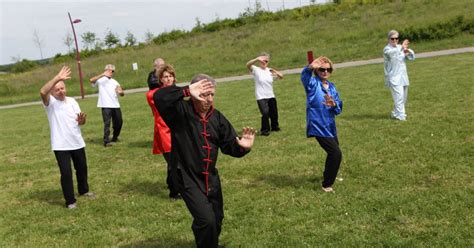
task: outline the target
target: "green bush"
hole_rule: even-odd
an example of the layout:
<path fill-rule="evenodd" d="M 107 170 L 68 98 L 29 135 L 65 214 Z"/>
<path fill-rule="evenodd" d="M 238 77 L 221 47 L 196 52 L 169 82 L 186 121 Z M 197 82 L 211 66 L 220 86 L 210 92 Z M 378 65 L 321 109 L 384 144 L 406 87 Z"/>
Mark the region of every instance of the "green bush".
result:
<path fill-rule="evenodd" d="M 38 65 L 38 63 L 34 61 L 26 60 L 28 59 L 24 59 L 14 64 L 11 69 L 11 72 L 16 73 L 24 72 L 32 69 Z"/>
<path fill-rule="evenodd" d="M 421 27 L 417 27 L 411 26 L 406 29 L 401 31 L 400 34 L 401 37 L 408 39 L 412 41 L 431 40 L 448 38 L 453 37 L 463 32 L 468 32 L 472 34 L 474 31 L 474 19 L 467 20 L 462 16 L 458 16 L 448 21 L 431 24 L 427 26 Z"/>

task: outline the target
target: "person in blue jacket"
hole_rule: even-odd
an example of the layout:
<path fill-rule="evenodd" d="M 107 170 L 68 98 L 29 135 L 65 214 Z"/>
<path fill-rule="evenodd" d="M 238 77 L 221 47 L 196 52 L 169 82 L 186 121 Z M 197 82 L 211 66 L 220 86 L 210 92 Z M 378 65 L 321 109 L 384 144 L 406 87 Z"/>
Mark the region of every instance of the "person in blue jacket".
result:
<path fill-rule="evenodd" d="M 326 151 L 327 155 L 323 176 L 322 189 L 326 192 L 334 192 L 332 186 L 334 183 L 339 169 L 342 158 L 342 153 L 339 147 L 335 120 L 335 116 L 342 112 L 343 104 L 336 89 L 334 84 L 328 80 L 333 70 L 333 64 L 329 58 L 321 56 L 304 68 L 301 74 L 301 78 L 307 97 L 307 137 L 315 137 L 322 148 Z"/>

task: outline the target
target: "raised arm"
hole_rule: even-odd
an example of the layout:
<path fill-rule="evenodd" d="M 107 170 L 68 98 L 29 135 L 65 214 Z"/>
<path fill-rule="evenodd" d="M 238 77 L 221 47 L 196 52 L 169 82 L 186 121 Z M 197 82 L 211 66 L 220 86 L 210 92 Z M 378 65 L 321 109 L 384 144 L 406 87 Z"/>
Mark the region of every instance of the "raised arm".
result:
<path fill-rule="evenodd" d="M 107 70 L 102 73 L 98 75 L 93 77 L 89 80 L 91 85 L 94 87 L 97 81 L 98 80 L 104 76 L 106 76 L 110 78 L 112 77 L 112 71 L 108 70 Z"/>
<path fill-rule="evenodd" d="M 273 75 L 279 78 L 279 79 L 283 79 L 283 74 L 280 72 L 272 68 L 273 69 L 269 69 L 272 74 Z"/>
<path fill-rule="evenodd" d="M 59 82 L 69 79 L 70 79 L 71 69 L 67 66 L 63 66 L 59 73 L 43 86 L 40 90 L 40 95 L 42 99 L 43 105 L 48 106 L 49 104 L 49 96 L 50 92 L 55 85 Z"/>
<path fill-rule="evenodd" d="M 252 71 L 252 67 L 251 69 L 252 65 L 253 65 L 258 62 L 265 61 L 263 60 L 268 60 L 268 58 L 264 56 L 260 56 L 258 57 L 257 57 L 248 61 L 246 64 L 246 66 L 251 73 Z"/>

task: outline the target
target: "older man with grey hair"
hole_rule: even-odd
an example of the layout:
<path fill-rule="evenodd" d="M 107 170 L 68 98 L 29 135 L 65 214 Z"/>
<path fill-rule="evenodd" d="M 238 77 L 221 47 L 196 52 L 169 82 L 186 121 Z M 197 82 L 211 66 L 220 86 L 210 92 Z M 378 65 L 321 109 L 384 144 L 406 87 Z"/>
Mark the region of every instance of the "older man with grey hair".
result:
<path fill-rule="evenodd" d="M 405 105 L 407 100 L 408 90 L 409 83 L 405 61 L 406 59 L 411 60 L 415 60 L 415 54 L 413 50 L 408 48 L 409 40 L 405 39 L 401 45 L 398 44 L 399 40 L 399 34 L 395 29 L 388 32 L 388 43 L 383 50 L 384 62 L 385 86 L 390 88 L 394 104 L 394 107 L 391 116 L 397 120 L 405 121 L 406 119 Z"/>
<path fill-rule="evenodd" d="M 107 147 L 111 146 L 117 141 L 120 134 L 123 122 L 122 117 L 118 95 L 123 96 L 124 92 L 121 86 L 116 80 L 112 78 L 115 72 L 115 66 L 111 64 L 107 64 L 104 69 L 104 72 L 90 79 L 91 86 L 94 87 L 98 86 L 99 91 L 98 102 L 97 107 L 101 108 L 104 125 L 104 134 L 103 138 L 104 146 Z M 113 132 L 112 139 L 110 139 L 110 123 L 112 119 Z"/>
<path fill-rule="evenodd" d="M 171 157 L 171 173 L 173 182 L 176 186 L 194 219 L 192 226 L 197 247 L 213 248 L 218 246 L 218 241 L 224 216 L 221 183 L 216 165 L 219 148 L 222 153 L 235 157 L 242 157 L 249 152 L 254 142 L 255 132 L 253 128 L 245 127 L 242 132 L 243 136 L 239 137 L 230 123 L 213 105 L 215 92 L 215 80 L 205 74 L 201 74 L 192 79 L 191 84 L 182 88 L 174 85 L 159 89 L 154 95 L 154 102 L 160 114 L 171 131 L 172 142 Z M 183 99 L 190 96 L 190 100 Z"/>
<path fill-rule="evenodd" d="M 154 61 L 154 70 L 149 73 L 147 81 L 149 89 L 150 90 L 152 90 L 160 87 L 160 83 L 158 78 L 156 77 L 156 73 L 160 67 L 166 64 L 164 60 L 161 58 L 156 58 Z"/>

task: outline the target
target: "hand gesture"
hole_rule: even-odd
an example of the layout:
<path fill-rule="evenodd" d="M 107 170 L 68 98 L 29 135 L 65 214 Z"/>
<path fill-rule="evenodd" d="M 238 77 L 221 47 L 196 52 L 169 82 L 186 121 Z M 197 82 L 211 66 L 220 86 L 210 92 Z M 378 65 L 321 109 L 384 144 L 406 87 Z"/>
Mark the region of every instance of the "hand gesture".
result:
<path fill-rule="evenodd" d="M 104 70 L 103 76 L 105 76 L 109 78 L 112 78 L 113 74 L 112 70 L 106 70 L 105 72 Z"/>
<path fill-rule="evenodd" d="M 77 115 L 76 121 L 77 121 L 79 125 L 82 125 L 86 123 L 86 115 L 87 117 L 86 113 L 82 112 L 81 112 L 78 114 Z"/>
<path fill-rule="evenodd" d="M 323 59 L 322 58 L 318 58 L 312 61 L 314 62 L 311 63 L 309 67 L 313 69 L 316 69 L 321 67 L 324 63 Z"/>
<path fill-rule="evenodd" d="M 336 104 L 333 98 L 328 94 L 327 94 L 323 97 L 325 98 L 325 102 L 323 102 L 323 104 L 329 107 L 335 107 L 336 105 Z"/>
<path fill-rule="evenodd" d="M 406 39 L 402 42 L 402 46 L 404 50 L 407 50 L 408 49 L 409 41 L 410 40 Z"/>
<path fill-rule="evenodd" d="M 71 78 L 70 75 L 71 75 L 71 71 L 70 67 L 66 66 L 63 66 L 59 73 L 55 76 L 55 78 L 57 82 L 66 80 Z"/>
<path fill-rule="evenodd" d="M 269 59 L 267 56 L 261 56 L 257 57 L 257 59 L 258 61 L 268 63 Z"/>
<path fill-rule="evenodd" d="M 189 90 L 192 98 L 193 98 L 200 101 L 204 101 L 206 100 L 201 97 L 202 94 L 206 94 L 215 87 L 212 82 L 206 80 L 208 79 L 203 79 L 189 86 Z"/>
<path fill-rule="evenodd" d="M 239 146 L 246 150 L 250 150 L 253 145 L 255 137 L 255 133 L 256 133 L 255 129 L 254 129 L 250 127 L 244 127 L 242 131 L 242 137 L 236 137 L 236 140 Z"/>

